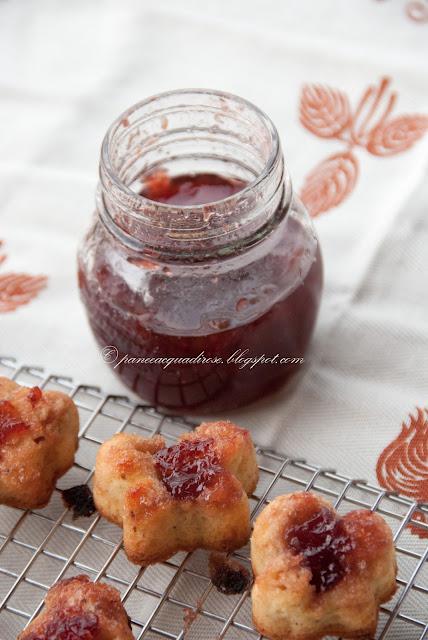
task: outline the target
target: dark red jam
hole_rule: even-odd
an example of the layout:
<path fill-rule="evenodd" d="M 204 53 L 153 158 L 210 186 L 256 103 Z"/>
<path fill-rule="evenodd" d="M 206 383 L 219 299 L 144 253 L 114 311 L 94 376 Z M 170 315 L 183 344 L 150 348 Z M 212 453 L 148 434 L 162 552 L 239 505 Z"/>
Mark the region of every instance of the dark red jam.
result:
<path fill-rule="evenodd" d="M 304 356 L 313 331 L 319 306 L 322 284 L 322 264 L 319 248 L 306 248 L 302 224 L 290 215 L 283 241 L 296 248 L 283 255 L 277 251 L 265 252 L 252 263 L 212 276 L 178 273 L 174 266 L 126 253 L 100 231 L 95 230 L 80 255 L 79 286 L 92 330 L 101 348 L 111 345 L 117 350 L 117 359 L 108 361 L 125 384 L 149 403 L 176 411 L 206 413 L 239 407 L 275 390 L 302 367 L 300 359 Z M 150 199 L 170 205 L 193 205 L 212 202 L 232 195 L 245 187 L 244 183 L 213 174 L 185 175 L 170 178 L 162 171 L 146 180 L 141 193 Z M 251 366 L 242 362 L 246 357 L 278 358 L 276 362 Z M 294 286 L 281 296 L 285 273 L 295 273 Z M 157 357 L 173 358 L 181 361 L 167 366 L 162 363 L 137 360 Z M 304 251 L 314 253 L 306 270 L 299 276 Z M 279 365 L 279 358 L 297 359 Z M 182 360 L 196 359 L 202 353 L 203 359 L 189 363 Z"/>
<path fill-rule="evenodd" d="M 345 576 L 348 571 L 346 556 L 353 548 L 353 543 L 347 533 L 342 519 L 338 519 L 329 509 L 323 508 L 309 520 L 288 530 L 286 534 L 286 540 L 288 545 L 294 553 L 303 555 L 305 565 L 311 570 L 312 576 L 310 583 L 315 587 L 317 594 L 333 588 Z"/>
<path fill-rule="evenodd" d="M 213 447 L 213 442 L 211 438 L 192 441 L 185 440 L 170 447 L 161 450 L 154 455 L 155 465 L 159 472 L 166 488 L 173 497 L 182 500 L 197 498 L 207 487 L 211 486 L 222 469 L 217 456 Z"/>
<path fill-rule="evenodd" d="M 246 184 L 241 181 L 229 179 L 213 174 L 209 174 L 183 175 L 170 178 L 166 172 L 157 172 L 144 180 L 144 188 L 139 192 L 145 197 L 155 201 L 171 205 L 188 206 L 195 206 L 209 203 L 224 199 L 238 192 L 244 188 Z"/>
<path fill-rule="evenodd" d="M 29 429 L 29 425 L 23 421 L 18 411 L 12 403 L 7 400 L 0 400 L 0 445 L 4 444 L 8 438 L 14 435 L 18 435 L 23 433 Z"/>
<path fill-rule="evenodd" d="M 31 403 L 33 407 L 39 402 L 42 397 L 42 392 L 40 388 L 36 386 L 34 387 L 29 389 L 27 396 Z"/>
<path fill-rule="evenodd" d="M 59 616 L 46 625 L 44 631 L 40 633 L 31 633 L 27 636 L 25 636 L 25 640 L 96 640 L 97 634 L 99 630 L 99 623 L 97 615 L 93 613 L 82 613 L 82 614 Z"/>

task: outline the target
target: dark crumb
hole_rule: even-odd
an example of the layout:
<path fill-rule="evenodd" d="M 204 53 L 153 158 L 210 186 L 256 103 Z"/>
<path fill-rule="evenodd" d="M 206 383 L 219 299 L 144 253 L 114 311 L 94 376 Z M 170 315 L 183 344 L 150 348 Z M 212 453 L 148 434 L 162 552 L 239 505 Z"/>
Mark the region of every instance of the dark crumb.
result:
<path fill-rule="evenodd" d="M 211 553 L 209 561 L 209 571 L 212 582 L 219 592 L 229 595 L 241 594 L 250 587 L 252 580 L 250 572 L 241 564 L 235 560 L 227 557 L 226 554 L 218 553 Z"/>
<path fill-rule="evenodd" d="M 65 505 L 73 511 L 73 519 L 80 517 L 88 517 L 97 511 L 96 510 L 91 490 L 86 484 L 72 487 L 68 489 L 61 491 L 62 497 Z"/>

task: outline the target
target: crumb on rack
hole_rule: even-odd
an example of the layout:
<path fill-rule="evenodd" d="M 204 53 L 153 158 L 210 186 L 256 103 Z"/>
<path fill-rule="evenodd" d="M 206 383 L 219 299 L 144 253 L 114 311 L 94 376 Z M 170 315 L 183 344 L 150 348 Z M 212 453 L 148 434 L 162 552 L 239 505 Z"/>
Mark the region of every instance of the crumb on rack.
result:
<path fill-rule="evenodd" d="M 222 593 L 228 595 L 234 595 L 243 593 L 250 587 L 252 580 L 251 574 L 242 564 L 223 553 L 211 553 L 209 561 L 209 569 L 211 580 L 216 589 Z"/>
<path fill-rule="evenodd" d="M 183 608 L 183 635 L 185 638 L 188 632 L 189 632 L 190 628 L 197 617 L 199 612 L 200 606 L 199 600 L 195 609 L 188 607 Z"/>
<path fill-rule="evenodd" d="M 88 485 L 84 484 L 82 485 L 78 485 L 62 491 L 61 490 L 62 498 L 67 508 L 72 509 L 73 515 L 73 519 L 80 517 L 88 517 L 97 511 L 96 510 L 91 490 Z"/>

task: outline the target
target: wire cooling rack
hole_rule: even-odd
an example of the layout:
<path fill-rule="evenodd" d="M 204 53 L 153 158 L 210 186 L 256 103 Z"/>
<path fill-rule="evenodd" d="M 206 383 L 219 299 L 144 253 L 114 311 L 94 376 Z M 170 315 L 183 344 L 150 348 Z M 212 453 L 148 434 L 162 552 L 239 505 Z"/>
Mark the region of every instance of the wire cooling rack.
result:
<path fill-rule="evenodd" d="M 179 553 L 167 562 L 144 568 L 128 563 L 122 547 L 121 530 L 98 516 L 73 520 L 69 511 L 64 508 L 59 491 L 55 491 L 49 505 L 42 510 L 24 511 L 0 506 L 0 640 L 15 640 L 17 634 L 40 612 L 47 589 L 57 580 L 83 573 L 95 581 L 102 580 L 118 589 L 131 621 L 135 639 L 208 640 L 260 640 L 261 636 L 252 625 L 249 593 L 229 597 L 218 592 L 211 583 L 207 568 L 207 552 Z M 422 506 L 368 484 L 363 480 L 353 480 L 328 469 L 322 468 L 258 447 L 260 481 L 251 501 L 253 518 L 275 496 L 298 490 L 309 490 L 329 498 L 341 514 L 356 508 L 365 508 L 381 513 L 393 530 L 398 554 L 398 590 L 393 600 L 381 608 L 377 638 L 393 640 L 428 640 L 428 505 Z M 98 388 L 75 384 L 71 379 L 46 373 L 40 368 L 19 364 L 13 359 L 0 356 L 0 372 L 22 384 L 67 392 L 74 400 L 79 410 L 81 422 L 80 443 L 75 465 L 57 485 L 61 489 L 84 483 L 91 483 L 96 452 L 102 442 L 118 431 L 138 433 L 147 437 L 160 432 L 171 445 L 180 434 L 194 426 L 191 420 L 160 415 L 154 408 L 136 404 L 125 397 L 107 395 Z M 232 555 L 250 569 L 248 547 Z"/>

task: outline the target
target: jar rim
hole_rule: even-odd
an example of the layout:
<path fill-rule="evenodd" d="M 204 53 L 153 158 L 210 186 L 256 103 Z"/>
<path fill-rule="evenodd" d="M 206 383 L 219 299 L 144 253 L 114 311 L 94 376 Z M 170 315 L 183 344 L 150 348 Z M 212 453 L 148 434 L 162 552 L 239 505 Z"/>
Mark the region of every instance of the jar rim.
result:
<path fill-rule="evenodd" d="M 232 202 L 238 197 L 244 197 L 266 180 L 274 168 L 280 149 L 279 135 L 273 122 L 269 116 L 252 102 L 233 93 L 207 88 L 185 88 L 160 92 L 134 104 L 119 115 L 108 128 L 101 145 L 101 156 L 103 168 L 112 184 L 141 209 L 145 206 L 167 207 L 169 211 L 201 211 L 208 205 L 220 205 Z M 160 99 L 172 96 L 178 96 L 187 94 L 206 95 L 231 100 L 249 109 L 257 115 L 270 137 L 270 147 L 269 154 L 262 169 L 254 179 L 246 183 L 244 187 L 237 192 L 224 198 L 203 204 L 180 205 L 166 204 L 150 199 L 133 190 L 120 179 L 112 164 L 110 154 L 110 146 L 117 131 L 121 125 L 125 121 L 136 111 Z M 291 185 L 287 171 L 285 170 L 286 192 L 291 193 Z"/>

